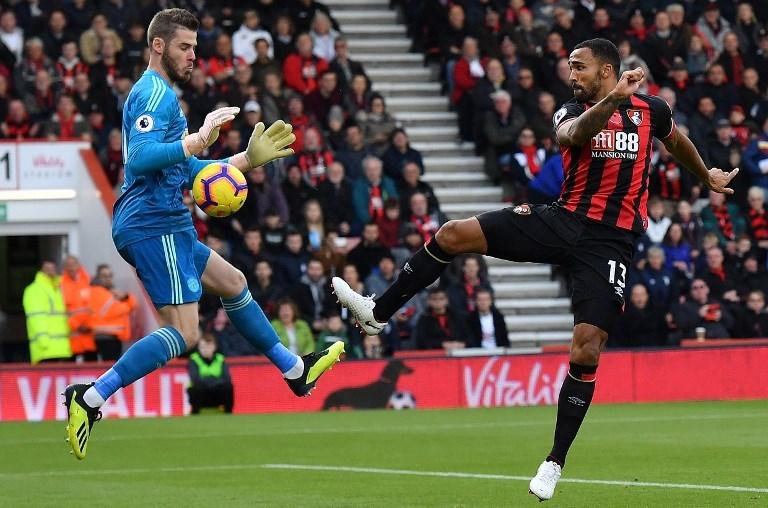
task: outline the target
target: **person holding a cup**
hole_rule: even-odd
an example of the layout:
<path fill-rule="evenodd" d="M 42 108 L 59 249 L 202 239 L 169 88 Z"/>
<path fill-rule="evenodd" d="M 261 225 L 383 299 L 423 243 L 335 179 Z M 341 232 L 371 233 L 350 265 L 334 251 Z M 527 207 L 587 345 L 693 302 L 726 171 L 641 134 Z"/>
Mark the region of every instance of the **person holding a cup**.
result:
<path fill-rule="evenodd" d="M 734 325 L 734 318 L 730 311 L 717 300 L 709 296 L 709 287 L 703 279 L 697 278 L 691 283 L 689 295 L 684 303 L 680 305 L 674 313 L 675 322 L 682 333 L 682 338 L 696 338 L 700 340 L 707 338 L 728 338 L 732 336 L 732 329 Z"/>

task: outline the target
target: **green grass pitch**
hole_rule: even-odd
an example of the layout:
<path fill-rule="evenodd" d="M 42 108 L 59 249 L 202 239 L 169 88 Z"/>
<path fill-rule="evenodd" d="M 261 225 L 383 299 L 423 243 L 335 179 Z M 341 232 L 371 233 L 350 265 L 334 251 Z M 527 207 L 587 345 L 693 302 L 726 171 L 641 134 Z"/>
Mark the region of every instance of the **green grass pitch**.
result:
<path fill-rule="evenodd" d="M 555 407 L 524 407 L 518 408 L 430 411 L 382 411 L 236 416 L 214 415 L 166 419 L 107 420 L 96 424 L 86 460 L 79 462 L 67 453 L 63 422 L 0 424 L 0 507 L 57 506 L 168 507 L 431 507 L 540 506 L 527 491 L 527 481 L 550 448 Z M 563 479 L 587 480 L 583 482 L 561 482 L 549 507 L 768 507 L 768 401 L 594 406 L 571 451 Z M 597 480 L 628 482 L 618 484 L 592 483 Z M 637 481 L 665 485 L 637 486 Z"/>

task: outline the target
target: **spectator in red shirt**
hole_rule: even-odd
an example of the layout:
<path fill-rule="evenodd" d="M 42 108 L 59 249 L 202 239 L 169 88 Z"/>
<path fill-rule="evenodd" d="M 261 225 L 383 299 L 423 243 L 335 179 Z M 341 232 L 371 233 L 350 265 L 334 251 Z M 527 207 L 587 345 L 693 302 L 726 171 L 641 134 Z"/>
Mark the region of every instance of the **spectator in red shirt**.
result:
<path fill-rule="evenodd" d="M 738 303 L 739 299 L 736 291 L 739 280 L 738 275 L 732 267 L 724 262 L 724 255 L 722 250 L 718 247 L 712 247 L 706 251 L 706 268 L 699 273 L 696 273 L 697 277 L 705 281 L 710 289 L 710 293 L 713 298 L 730 302 Z"/>
<path fill-rule="evenodd" d="M 625 31 L 625 35 L 636 43 L 643 42 L 646 38 L 648 33 L 648 29 L 645 24 L 645 19 L 641 10 L 636 8 L 629 19 L 629 28 Z"/>
<path fill-rule="evenodd" d="M 288 121 L 293 127 L 293 132 L 296 137 L 296 141 L 291 146 L 297 154 L 304 149 L 304 138 L 307 129 L 316 125 L 311 117 L 305 114 L 302 98 L 297 96 L 293 96 L 288 101 Z"/>
<path fill-rule="evenodd" d="M 8 114 L 4 121 L 0 125 L 0 130 L 3 138 L 14 139 L 23 139 L 37 137 L 39 130 L 39 124 L 31 120 L 22 101 L 18 99 L 10 100 L 8 108 Z"/>
<path fill-rule="evenodd" d="M 459 279 L 457 280 L 447 288 L 447 292 L 451 308 L 465 316 L 476 310 L 476 295 L 481 290 L 492 291 L 491 285 L 483 275 L 481 269 L 481 259 L 479 255 L 471 254 L 463 257 L 461 273 Z"/>
<path fill-rule="evenodd" d="M 743 152 L 750 140 L 751 134 L 751 127 L 746 123 L 746 115 L 742 106 L 737 104 L 732 107 L 728 118 L 730 122 L 734 139 L 739 145 L 741 151 Z M 755 69 L 747 69 L 744 74 L 748 76 L 750 72 L 756 74 Z"/>
<path fill-rule="evenodd" d="M 228 92 L 225 82 L 234 75 L 236 65 L 248 65 L 242 58 L 233 56 L 232 44 L 230 36 L 225 33 L 221 33 L 216 40 L 216 50 L 214 55 L 203 64 L 207 75 L 213 79 L 217 85 L 218 90 L 222 95 Z"/>
<path fill-rule="evenodd" d="M 83 62 L 78 55 L 78 47 L 76 42 L 72 41 L 65 41 L 61 48 L 61 54 L 56 63 L 56 70 L 62 82 L 63 88 L 65 93 L 74 93 L 75 81 L 75 76 L 80 73 L 88 74 L 88 65 Z"/>
<path fill-rule="evenodd" d="M 473 111 L 473 104 L 471 92 L 479 80 L 485 76 L 484 62 L 480 57 L 477 39 L 468 35 L 463 41 L 462 55 L 453 68 L 453 86 L 451 96 L 452 103 L 457 109 L 459 117 L 459 133 L 462 140 L 472 141 L 474 136 L 472 127 Z"/>
<path fill-rule="evenodd" d="M 304 134 L 304 143 L 303 150 L 297 154 L 296 159 L 304 177 L 313 187 L 317 187 L 318 184 L 326 179 L 326 169 L 334 162 L 333 153 L 324 146 L 322 135 L 316 127 L 308 127 Z"/>
<path fill-rule="evenodd" d="M 391 249 L 398 245 L 398 234 L 403 222 L 400 217 L 400 204 L 398 198 L 390 197 L 384 203 L 384 215 L 376 218 L 375 221 L 379 227 L 381 243 L 386 247 Z"/>
<path fill-rule="evenodd" d="M 56 110 L 44 127 L 45 133 L 49 140 L 58 140 L 75 139 L 79 138 L 88 141 L 91 139 L 91 132 L 87 121 L 77 110 L 74 102 L 71 96 L 65 95 L 61 95 L 56 102 Z"/>
<path fill-rule="evenodd" d="M 518 204 L 528 202 L 528 185 L 538 174 L 545 161 L 547 154 L 543 147 L 537 144 L 535 135 L 532 129 L 526 127 L 521 130 L 518 137 L 516 150 L 509 159 L 509 163 L 502 166 L 502 170 L 505 171 L 503 186 L 505 200 L 511 200 Z"/>
<path fill-rule="evenodd" d="M 742 84 L 743 72 L 745 68 L 754 67 L 752 56 L 748 53 L 744 52 L 740 46 L 740 42 L 738 37 L 733 31 L 724 36 L 723 44 L 724 48 L 716 62 L 724 68 L 728 81 L 737 87 Z"/>
<path fill-rule="evenodd" d="M 721 246 L 726 246 L 729 253 L 735 252 L 735 241 L 738 236 L 746 231 L 746 227 L 745 220 L 739 211 L 738 206 L 732 203 L 726 203 L 726 195 L 714 192 L 710 192 L 709 197 L 710 202 L 709 206 L 702 209 L 701 216 L 704 226 L 704 231 L 712 231 L 717 235 Z"/>
<path fill-rule="evenodd" d="M 458 315 L 453 309 L 449 309 L 449 300 L 444 290 L 437 288 L 428 290 L 427 309 L 418 320 L 413 336 L 418 349 L 438 349 L 442 348 L 446 350 L 461 349 L 465 348 L 469 334 L 466 329 L 463 318 Z"/>
<path fill-rule="evenodd" d="M 408 217 L 409 222 L 414 225 L 418 229 L 425 241 L 428 241 L 447 220 L 444 214 L 438 210 L 434 210 L 431 214 L 429 211 L 427 198 L 424 194 L 417 192 L 410 196 L 410 213 Z"/>
<path fill-rule="evenodd" d="M 312 38 L 306 33 L 302 33 L 297 36 L 296 43 L 296 51 L 286 57 L 283 67 L 285 85 L 303 95 L 307 95 L 315 90 L 318 86 L 318 78 L 328 67 L 327 61 L 314 55 Z"/>

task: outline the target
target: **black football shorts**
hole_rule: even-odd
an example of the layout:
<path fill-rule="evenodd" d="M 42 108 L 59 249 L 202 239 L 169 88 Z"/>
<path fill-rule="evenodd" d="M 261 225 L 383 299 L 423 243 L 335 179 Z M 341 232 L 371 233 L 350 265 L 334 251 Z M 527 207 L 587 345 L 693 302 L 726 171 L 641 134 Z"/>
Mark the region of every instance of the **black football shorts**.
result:
<path fill-rule="evenodd" d="M 536 205 L 520 204 L 476 216 L 486 238 L 488 248 L 487 255 L 506 260 L 521 262 L 549 263 L 563 266 L 570 277 L 575 324 L 586 322 L 609 332 L 616 318 L 623 310 L 626 279 L 634 249 L 635 233 L 599 223 L 569 211 L 556 204 L 548 205 Z"/>

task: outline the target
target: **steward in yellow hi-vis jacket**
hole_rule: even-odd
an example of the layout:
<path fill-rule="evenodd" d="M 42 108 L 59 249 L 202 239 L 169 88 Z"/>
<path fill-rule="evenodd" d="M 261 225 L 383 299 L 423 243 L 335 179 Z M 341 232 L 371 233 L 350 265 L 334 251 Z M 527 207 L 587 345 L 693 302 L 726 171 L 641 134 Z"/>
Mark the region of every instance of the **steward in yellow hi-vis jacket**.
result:
<path fill-rule="evenodd" d="M 56 273 L 56 265 L 50 261 L 44 261 L 33 282 L 25 288 L 23 296 L 23 307 L 25 312 L 30 350 L 31 363 L 36 364 L 44 360 L 59 359 L 67 359 L 71 357 L 70 332 L 67 313 L 60 285 L 60 280 Z"/>

